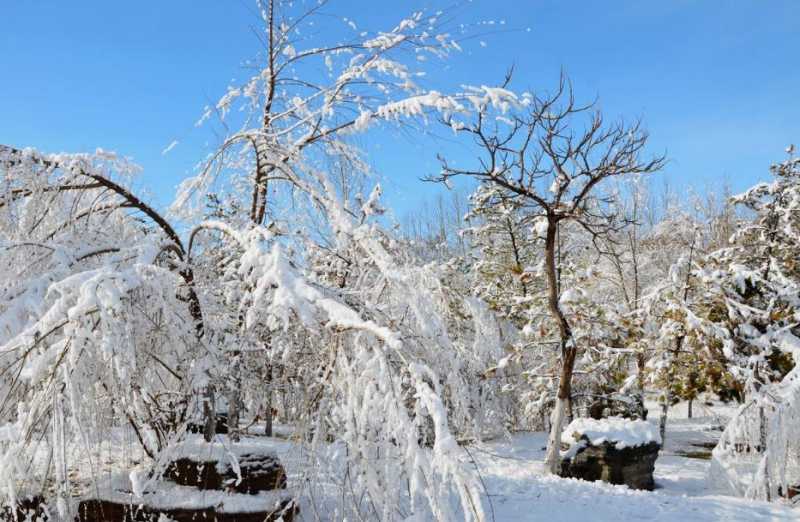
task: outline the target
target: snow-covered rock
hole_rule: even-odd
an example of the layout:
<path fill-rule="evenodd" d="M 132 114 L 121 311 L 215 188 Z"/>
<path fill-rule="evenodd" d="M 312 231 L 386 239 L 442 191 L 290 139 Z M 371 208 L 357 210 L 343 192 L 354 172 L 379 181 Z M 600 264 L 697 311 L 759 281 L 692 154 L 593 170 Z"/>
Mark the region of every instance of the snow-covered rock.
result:
<path fill-rule="evenodd" d="M 605 419 L 576 419 L 565 429 L 562 439 L 571 446 L 562 455 L 560 476 L 593 481 L 599 480 L 613 484 L 624 484 L 634 489 L 652 490 L 655 485 L 653 475 L 656 459 L 661 446 L 661 439 L 655 427 L 645 421 L 613 417 Z"/>
<path fill-rule="evenodd" d="M 290 493 L 285 490 L 277 490 L 261 492 L 257 494 L 242 494 L 205 490 L 163 482 L 157 482 L 140 498 L 133 497 L 132 492 L 125 490 L 115 490 L 98 498 L 82 500 L 78 506 L 77 522 L 120 522 L 134 520 L 160 520 L 163 515 L 176 522 L 203 520 L 215 520 L 219 522 L 275 522 L 279 521 L 287 522 L 293 520 L 296 513 L 296 507 Z"/>

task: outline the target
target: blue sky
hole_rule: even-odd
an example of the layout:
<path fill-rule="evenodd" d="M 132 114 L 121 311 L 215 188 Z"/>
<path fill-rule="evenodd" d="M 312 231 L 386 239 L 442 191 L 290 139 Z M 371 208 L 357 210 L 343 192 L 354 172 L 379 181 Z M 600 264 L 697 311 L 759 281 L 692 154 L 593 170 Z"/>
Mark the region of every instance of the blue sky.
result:
<path fill-rule="evenodd" d="M 671 160 L 661 177 L 678 190 L 689 185 L 699 192 L 728 183 L 735 192 L 768 177 L 768 164 L 782 158 L 784 146 L 800 142 L 800 2 L 746 0 L 602 1 L 476 0 L 459 7 L 459 23 L 506 20 L 506 33 L 479 35 L 451 60 L 442 77 L 463 84 L 496 84 L 510 64 L 516 65 L 515 88 L 532 90 L 552 88 L 562 66 L 573 79 L 578 97 L 588 101 L 599 95 L 601 107 L 609 116 L 642 117 L 651 134 L 651 150 L 666 153 Z M 0 27 L 0 143 L 35 147 L 48 151 L 86 151 L 101 147 L 129 155 L 145 168 L 137 186 L 148 189 L 159 207 L 170 203 L 176 185 L 217 141 L 209 129 L 193 127 L 206 104 L 222 95 L 231 79 L 244 76 L 240 64 L 255 54 L 259 44 L 250 27 L 257 23 L 251 0 L 139 0 L 135 2 L 23 0 L 4 2 Z M 430 197 L 433 188 L 417 179 L 438 169 L 435 154 L 443 143 L 426 136 L 369 143 L 369 157 L 383 181 L 388 201 L 402 216 Z M 332 1 L 330 24 L 341 24 L 340 16 L 352 18 L 361 28 L 385 29 L 426 2 Z M 181 143 L 166 156 L 161 151 L 174 139 Z M 469 156 L 469 149 L 448 146 L 452 154 Z"/>

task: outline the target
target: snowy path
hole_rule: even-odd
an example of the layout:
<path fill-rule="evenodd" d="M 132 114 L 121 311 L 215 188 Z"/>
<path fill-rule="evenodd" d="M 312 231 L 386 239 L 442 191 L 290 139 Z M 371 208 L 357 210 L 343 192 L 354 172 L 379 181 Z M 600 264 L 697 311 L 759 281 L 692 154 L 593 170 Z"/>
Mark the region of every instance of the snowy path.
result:
<path fill-rule="evenodd" d="M 657 462 L 655 475 L 657 488 L 655 492 L 633 491 L 626 487 L 546 476 L 542 463 L 547 436 L 543 433 L 516 434 L 511 440 L 492 442 L 468 448 L 478 465 L 493 507 L 494 520 L 508 522 L 543 520 L 549 522 L 563 521 L 567 522 L 649 520 L 689 522 L 694 521 L 800 521 L 800 511 L 782 505 L 748 501 L 722 495 L 712 489 L 707 480 L 707 471 L 711 461 L 679 456 L 674 452 L 693 448 L 702 451 L 690 443 L 712 442 L 720 434 L 712 429 L 714 418 L 695 419 L 673 419 L 667 434 L 667 444 Z"/>

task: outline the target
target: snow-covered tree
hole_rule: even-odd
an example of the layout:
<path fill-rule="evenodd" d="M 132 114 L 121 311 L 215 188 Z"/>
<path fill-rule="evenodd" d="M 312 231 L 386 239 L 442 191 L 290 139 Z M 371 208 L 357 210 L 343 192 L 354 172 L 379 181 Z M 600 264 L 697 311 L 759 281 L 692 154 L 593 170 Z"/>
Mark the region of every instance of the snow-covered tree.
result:
<path fill-rule="evenodd" d="M 78 455 L 86 453 L 106 435 L 115 418 L 131 427 L 143 452 L 152 458 L 166 446 L 186 419 L 209 354 L 202 303 L 194 283 L 194 273 L 187 263 L 187 252 L 175 229 L 158 213 L 128 190 L 126 178 L 138 170 L 124 159 L 101 151 L 91 155 L 48 155 L 5 147 L 0 148 L 0 267 L 3 283 L 0 313 L 3 409 L 0 415 L 14 433 L 13 442 L 2 449 L 3 491 L 10 496 L 51 475 L 61 517 L 67 512 L 70 490 L 66 467 Z M 51 456 L 42 469 L 42 449 Z"/>
<path fill-rule="evenodd" d="M 469 113 L 466 102 L 477 98 L 495 106 L 505 102 L 494 90 L 473 90 L 450 97 L 417 85 L 426 58 L 439 61 L 460 45 L 438 26 L 442 13 L 416 13 L 383 33 L 350 31 L 345 39 L 320 47 L 308 27 L 325 19 L 324 2 L 309 7 L 289 2 L 260 2 L 265 52 L 256 74 L 228 91 L 201 119 L 215 115 L 232 131 L 183 186 L 171 211 L 183 220 L 179 228 L 128 189 L 129 164 L 109 155 L 49 155 L 10 148 L 1 149 L 2 268 L 7 282 L 1 307 L 4 409 L 1 417 L 22 435 L 2 452 L 4 491 L 13 496 L 24 480 L 56 487 L 61 517 L 69 516 L 70 480 L 66 470 L 78 461 L 71 445 L 91 426 L 129 424 L 151 464 L 149 479 L 157 479 L 165 449 L 178 442 L 197 415 L 205 417 L 204 437 L 212 440 L 219 403 L 226 402 L 234 443 L 247 406 L 271 414 L 276 383 L 297 385 L 288 399 L 301 408 L 283 408 L 282 415 L 297 422 L 299 439 L 312 441 L 308 454 L 319 471 L 331 462 L 344 467 L 336 509 L 341 518 L 375 517 L 386 521 L 426 515 L 442 520 L 484 519 L 475 478 L 463 465 L 455 434 L 479 438 L 492 419 L 491 394 L 481 376 L 499 356 L 492 315 L 481 302 L 453 293 L 442 285 L 443 271 L 419 261 L 379 223 L 381 187 L 361 194 L 367 166 L 349 136 L 384 122 L 424 123 L 429 114 Z M 29 468 L 29 462 L 41 462 L 41 447 L 54 453 L 53 465 Z"/>
<path fill-rule="evenodd" d="M 489 304 L 494 311 L 521 329 L 528 323 L 535 308 L 543 302 L 537 300 L 544 286 L 540 279 L 534 277 L 536 266 L 541 260 L 540 248 L 536 247 L 539 237 L 530 233 L 535 217 L 524 211 L 518 199 L 511 197 L 502 189 L 491 185 L 482 185 L 470 198 L 472 208 L 468 218 L 472 226 L 465 231 L 475 249 L 476 260 L 472 269 L 475 274 L 475 294 Z"/>
<path fill-rule="evenodd" d="M 506 90 L 508 79 L 497 91 L 511 101 L 497 109 L 488 104 L 479 104 L 476 117 L 465 121 L 454 116 L 444 118 L 444 122 L 458 133 L 472 137 L 482 154 L 475 168 L 459 168 L 443 158 L 441 173 L 432 179 L 445 181 L 456 176 L 470 176 L 483 183 L 504 189 L 506 197 L 518 200 L 536 220 L 532 232 L 543 237 L 544 272 L 548 291 L 547 302 L 561 359 L 561 368 L 546 461 L 549 469 L 555 473 L 559 465 L 560 437 L 567 406 L 570 400 L 572 377 L 578 350 L 572 327 L 561 303 L 575 299 L 578 289 L 558 286 L 558 230 L 570 221 L 581 227 L 592 237 L 603 236 L 619 226 L 615 210 L 603 196 L 598 185 L 613 177 L 654 172 L 662 166 L 663 158 L 645 160 L 640 157 L 648 137 L 637 122 L 629 126 L 621 122 L 607 126 L 602 115 L 591 106 L 581 106 L 575 102 L 570 85 L 562 76 L 555 94 L 513 96 Z"/>
<path fill-rule="evenodd" d="M 783 495 L 800 480 L 800 466 L 796 436 L 800 395 L 797 376 L 800 353 L 800 274 L 797 261 L 800 256 L 800 162 L 790 146 L 788 159 L 772 167 L 773 182 L 759 184 L 735 198 L 734 202 L 747 208 L 754 218 L 743 221 L 733 238 L 731 247 L 715 252 L 699 274 L 706 290 L 719 304 L 720 313 L 715 317 L 707 317 L 708 329 L 715 328 L 728 369 L 742 384 L 745 402 L 726 430 L 714 453 L 717 468 L 734 489 L 751 497 L 770 499 Z"/>

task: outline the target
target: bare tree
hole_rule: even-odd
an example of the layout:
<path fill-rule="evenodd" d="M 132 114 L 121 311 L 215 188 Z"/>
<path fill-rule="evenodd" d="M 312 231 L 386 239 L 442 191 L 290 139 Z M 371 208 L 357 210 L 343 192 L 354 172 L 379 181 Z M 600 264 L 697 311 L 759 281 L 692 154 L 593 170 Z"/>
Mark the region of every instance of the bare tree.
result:
<path fill-rule="evenodd" d="M 478 111 L 473 122 L 456 122 L 453 117 L 443 119 L 443 123 L 472 138 L 480 149 L 478 166 L 472 169 L 457 168 L 441 156 L 442 171 L 427 180 L 445 182 L 456 176 L 470 176 L 485 184 L 498 186 L 507 192 L 508 197 L 520 200 L 535 217 L 534 228 L 544 239 L 545 272 L 548 291 L 548 309 L 557 327 L 561 364 L 556 403 L 552 416 L 546 463 L 551 472 L 558 472 L 562 425 L 571 394 L 571 380 L 578 348 L 574 341 L 571 326 L 560 304 L 564 291 L 558 283 L 559 264 L 557 250 L 559 224 L 569 220 L 576 222 L 596 241 L 619 230 L 625 223 L 610 199 L 597 190 L 604 180 L 623 175 L 652 173 L 662 168 L 666 159 L 662 155 L 645 160 L 640 157 L 649 137 L 638 121 L 627 125 L 623 120 L 608 125 L 594 104 L 576 105 L 571 85 L 563 74 L 554 94 L 523 96 L 519 104 L 507 114 L 493 115 L 487 105 Z M 506 88 L 510 80 L 510 74 L 501 88 Z"/>
<path fill-rule="evenodd" d="M 429 200 L 425 200 L 418 206 L 404 216 L 400 224 L 403 236 L 407 239 L 414 242 L 419 255 L 441 261 L 457 256 L 466 257 L 468 252 L 468 244 L 463 234 L 469 227 L 466 217 L 469 211 L 468 192 L 462 189 L 453 189 L 437 195 Z"/>

